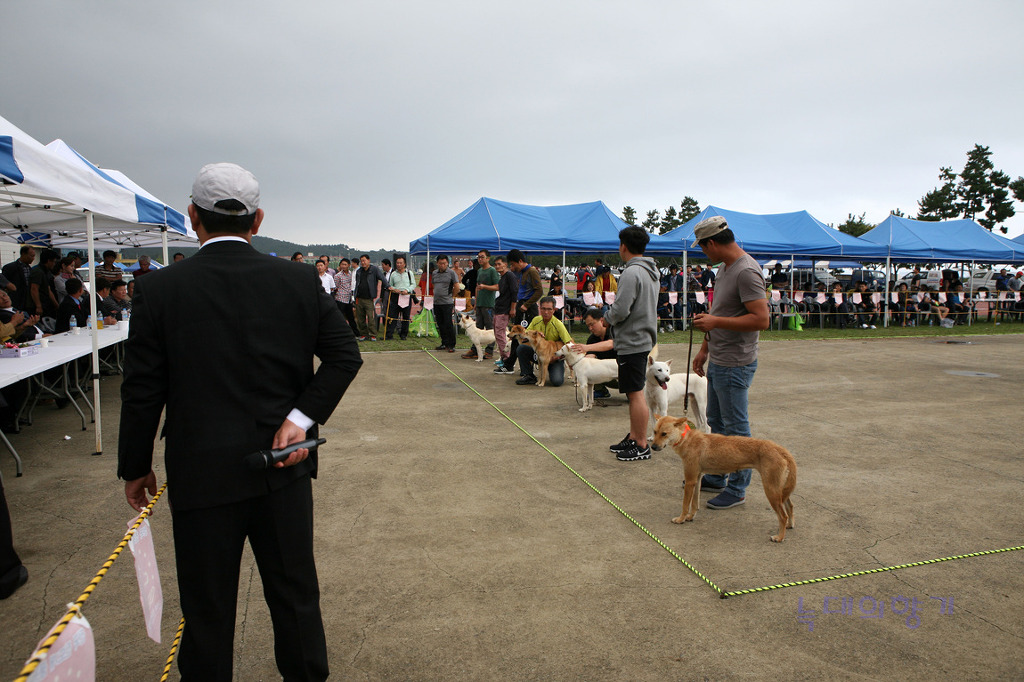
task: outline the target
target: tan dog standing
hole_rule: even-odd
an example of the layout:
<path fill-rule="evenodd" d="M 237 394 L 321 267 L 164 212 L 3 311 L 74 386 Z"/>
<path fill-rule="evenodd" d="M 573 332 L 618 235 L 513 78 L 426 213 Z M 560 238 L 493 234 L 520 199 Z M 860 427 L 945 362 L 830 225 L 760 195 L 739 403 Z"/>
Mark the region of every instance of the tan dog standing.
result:
<path fill-rule="evenodd" d="M 703 474 L 727 474 L 751 467 L 759 472 L 767 499 L 779 518 L 779 533 L 770 537 L 773 542 L 783 542 L 787 528 L 793 528 L 793 507 L 790 496 L 796 485 L 796 466 L 794 458 L 786 449 L 770 441 L 740 436 L 727 436 L 716 434 L 707 434 L 695 429 L 688 420 L 656 415 L 657 422 L 652 446 L 653 450 L 661 450 L 666 444 L 671 446 L 682 459 L 684 467 L 684 494 L 682 514 L 671 521 L 678 523 L 693 520 L 699 503 L 699 486 Z"/>

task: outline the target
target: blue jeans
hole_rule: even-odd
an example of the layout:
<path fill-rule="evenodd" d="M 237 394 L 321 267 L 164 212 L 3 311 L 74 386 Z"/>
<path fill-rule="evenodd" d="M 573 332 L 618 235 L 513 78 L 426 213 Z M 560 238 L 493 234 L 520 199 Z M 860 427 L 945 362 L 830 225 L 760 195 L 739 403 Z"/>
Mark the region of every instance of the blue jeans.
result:
<path fill-rule="evenodd" d="M 748 414 L 748 392 L 757 367 L 757 360 L 748 365 L 737 367 L 725 367 L 709 362 L 707 366 L 706 375 L 708 382 L 707 420 L 712 432 L 724 435 L 751 436 Z M 752 469 L 745 469 L 728 475 L 728 481 L 724 475 L 705 475 L 708 483 L 725 488 L 727 492 L 741 498 L 745 496 L 745 491 L 751 480 Z"/>

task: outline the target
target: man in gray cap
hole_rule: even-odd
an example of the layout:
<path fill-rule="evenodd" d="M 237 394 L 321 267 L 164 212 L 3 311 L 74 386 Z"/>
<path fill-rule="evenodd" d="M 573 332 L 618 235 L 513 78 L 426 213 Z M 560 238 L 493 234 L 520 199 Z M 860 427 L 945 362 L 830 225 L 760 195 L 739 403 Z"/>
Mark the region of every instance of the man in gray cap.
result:
<path fill-rule="evenodd" d="M 759 264 L 738 245 L 724 217 L 716 216 L 698 223 L 693 246 L 700 246 L 711 263 L 722 263 L 715 281 L 714 299 L 709 313 L 694 315 L 693 327 L 706 333 L 700 350 L 693 361 L 693 372 L 705 377 L 705 362 L 708 386 L 707 421 L 714 434 L 750 436 L 748 412 L 748 391 L 757 367 L 758 331 L 768 327 L 770 321 L 764 280 Z M 746 490 L 751 478 L 751 469 L 747 469 L 727 475 L 704 475 L 700 490 L 720 493 L 706 503 L 710 509 L 727 509 L 744 503 Z"/>
<path fill-rule="evenodd" d="M 247 538 L 258 565 L 272 619 L 277 667 L 285 680 L 324 680 L 329 672 L 313 549 L 313 510 L 311 480 L 317 473 L 317 451 L 301 448 L 269 468 L 253 468 L 246 456 L 259 450 L 279 449 L 317 436 L 317 426 L 327 420 L 361 365 L 357 341 L 312 268 L 258 253 L 249 243 L 263 220 L 256 177 L 236 164 L 204 165 L 193 185 L 189 217 L 202 246 L 193 257 L 141 279 L 136 289 L 123 374 L 118 470 L 130 506 L 143 510 L 158 485 L 152 467 L 154 441 L 164 408 L 165 458 L 181 608 L 186 621 L 178 661 L 182 680 L 231 680 L 240 559 Z M 314 355 L 321 361 L 314 373 Z"/>

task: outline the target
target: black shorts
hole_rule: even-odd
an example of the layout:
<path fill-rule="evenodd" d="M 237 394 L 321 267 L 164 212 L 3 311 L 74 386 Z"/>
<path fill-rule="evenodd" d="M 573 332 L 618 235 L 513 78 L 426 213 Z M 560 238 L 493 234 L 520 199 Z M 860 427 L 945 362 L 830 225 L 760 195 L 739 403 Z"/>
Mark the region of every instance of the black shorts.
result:
<path fill-rule="evenodd" d="M 618 367 L 618 392 L 623 393 L 631 393 L 644 390 L 646 379 L 646 374 L 649 351 L 625 355 L 620 353 L 616 359 Z"/>

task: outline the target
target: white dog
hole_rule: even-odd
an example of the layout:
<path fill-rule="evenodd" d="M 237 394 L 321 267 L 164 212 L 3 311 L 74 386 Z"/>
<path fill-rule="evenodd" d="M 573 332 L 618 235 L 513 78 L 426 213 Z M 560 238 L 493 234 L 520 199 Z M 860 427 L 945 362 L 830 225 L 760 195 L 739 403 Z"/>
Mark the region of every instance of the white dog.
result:
<path fill-rule="evenodd" d="M 612 359 L 601 359 L 586 357 L 584 353 L 573 351 L 568 343 L 554 353 L 555 358 L 565 358 L 567 366 L 574 374 L 577 386 L 583 387 L 583 405 L 578 411 L 583 412 L 590 410 L 594 404 L 594 385 L 618 379 L 618 369 L 616 361 Z"/>
<path fill-rule="evenodd" d="M 475 319 L 471 316 L 466 314 L 460 313 L 459 325 L 465 330 L 467 335 L 477 350 L 477 363 L 483 360 L 485 347 L 496 343 L 495 337 L 493 329 L 477 329 Z M 506 352 L 510 349 L 512 340 L 509 335 L 506 339 Z"/>
<path fill-rule="evenodd" d="M 668 405 L 683 398 L 686 391 L 687 375 L 682 373 L 671 374 L 671 360 L 661 363 L 649 357 L 646 377 L 645 396 L 649 411 L 649 437 L 653 437 L 655 422 L 654 415 L 665 415 L 668 411 Z M 706 433 L 711 433 L 706 418 L 707 394 L 707 379 L 690 372 L 689 377 L 689 414 L 697 427 Z"/>

